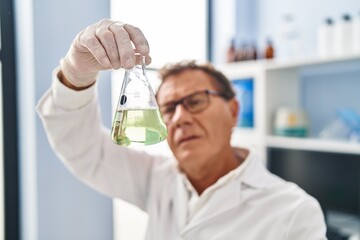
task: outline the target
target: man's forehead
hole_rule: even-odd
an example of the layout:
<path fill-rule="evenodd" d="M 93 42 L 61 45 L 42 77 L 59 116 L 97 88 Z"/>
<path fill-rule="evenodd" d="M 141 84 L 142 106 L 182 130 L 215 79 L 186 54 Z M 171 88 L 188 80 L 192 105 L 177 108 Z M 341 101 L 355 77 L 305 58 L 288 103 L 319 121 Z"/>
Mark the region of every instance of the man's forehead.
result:
<path fill-rule="evenodd" d="M 200 73 L 193 73 L 196 71 L 190 71 L 190 73 L 171 76 L 165 80 L 165 81 L 159 89 L 157 95 L 159 103 L 164 103 L 176 100 L 195 92 L 201 90 L 210 89 L 214 89 L 211 78 L 206 74 L 201 72 Z"/>

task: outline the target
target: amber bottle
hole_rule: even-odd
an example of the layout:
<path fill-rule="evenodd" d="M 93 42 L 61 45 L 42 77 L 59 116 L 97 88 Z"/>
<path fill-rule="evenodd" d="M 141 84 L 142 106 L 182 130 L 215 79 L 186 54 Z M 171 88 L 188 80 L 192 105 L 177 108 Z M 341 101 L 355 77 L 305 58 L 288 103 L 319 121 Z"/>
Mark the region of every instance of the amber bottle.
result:
<path fill-rule="evenodd" d="M 270 40 L 272 39 L 268 39 L 267 42 L 265 50 L 265 54 L 264 55 L 266 59 L 270 59 L 274 58 L 275 54 L 275 52 L 272 41 Z"/>

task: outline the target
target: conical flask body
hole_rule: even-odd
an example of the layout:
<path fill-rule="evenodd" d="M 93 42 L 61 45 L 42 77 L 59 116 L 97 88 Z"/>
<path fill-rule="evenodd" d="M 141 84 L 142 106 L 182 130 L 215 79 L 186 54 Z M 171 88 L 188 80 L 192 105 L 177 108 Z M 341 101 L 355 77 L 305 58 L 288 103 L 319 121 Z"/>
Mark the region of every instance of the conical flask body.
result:
<path fill-rule="evenodd" d="M 149 145 L 158 143 L 166 139 L 167 135 L 167 129 L 158 107 L 154 93 L 146 75 L 145 65 L 142 63 L 129 70 L 126 70 L 113 121 L 111 133 L 111 138 L 114 143 L 125 146 L 134 145 Z"/>

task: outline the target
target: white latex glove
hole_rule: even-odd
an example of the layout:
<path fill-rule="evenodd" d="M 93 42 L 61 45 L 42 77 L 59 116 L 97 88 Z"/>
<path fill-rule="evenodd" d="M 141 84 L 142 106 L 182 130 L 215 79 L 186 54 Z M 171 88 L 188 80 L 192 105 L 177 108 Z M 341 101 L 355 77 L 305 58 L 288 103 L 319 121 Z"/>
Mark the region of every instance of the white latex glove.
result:
<path fill-rule="evenodd" d="M 80 88 L 92 85 L 96 81 L 99 70 L 109 69 L 118 69 L 122 67 L 129 69 L 133 67 L 135 63 L 135 52 L 145 56 L 145 64 L 148 65 L 151 61 L 149 54 L 149 45 L 144 35 L 140 29 L 131 25 L 120 22 L 107 19 L 103 19 L 97 23 L 89 26 L 79 33 L 74 40 L 66 56 L 61 60 L 60 64 L 63 76 L 73 85 Z"/>

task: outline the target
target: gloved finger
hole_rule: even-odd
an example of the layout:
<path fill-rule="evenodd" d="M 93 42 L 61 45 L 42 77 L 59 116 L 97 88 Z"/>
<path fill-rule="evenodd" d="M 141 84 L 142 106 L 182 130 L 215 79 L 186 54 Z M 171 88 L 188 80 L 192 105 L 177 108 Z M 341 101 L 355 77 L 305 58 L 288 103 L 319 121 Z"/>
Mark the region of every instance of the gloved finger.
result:
<path fill-rule="evenodd" d="M 135 53 L 135 64 L 142 64 L 149 65 L 151 62 L 151 57 L 149 55 L 145 56 L 142 55 L 138 53 Z"/>
<path fill-rule="evenodd" d="M 113 33 L 117 45 L 119 57 L 120 57 L 120 62 L 122 66 L 129 69 L 133 67 L 135 63 L 135 52 L 133 46 L 132 46 L 130 37 L 128 33 L 124 28 L 123 24 L 119 22 L 115 22 L 109 26 L 109 30 Z"/>
<path fill-rule="evenodd" d="M 148 56 L 150 51 L 149 45 L 147 40 L 144 35 L 140 29 L 129 24 L 125 24 L 123 27 L 128 33 L 130 38 L 134 45 L 135 49 L 135 51 L 139 53 L 144 56 Z"/>
<path fill-rule="evenodd" d="M 114 22 L 109 26 L 109 30 L 113 32 L 118 45 L 119 54 L 124 67 L 129 68 L 133 67 L 134 61 L 135 59 L 133 55 L 133 51 L 142 55 L 145 56 L 145 64 L 148 65 L 151 63 L 151 58 L 149 55 L 149 45 L 144 35 L 140 29 L 131 25 L 120 22 Z M 130 40 L 132 44 L 131 46 L 131 50 L 129 49 L 130 45 L 128 44 Z M 126 30 L 126 33 L 123 32 L 123 29 Z"/>
<path fill-rule="evenodd" d="M 109 27 L 110 27 L 113 22 L 107 21 L 105 21 L 97 27 L 96 32 L 95 31 L 96 36 L 102 45 L 110 61 L 111 66 L 115 69 L 119 69 L 121 66 L 120 58 L 118 48 L 113 32 L 111 32 Z"/>
<path fill-rule="evenodd" d="M 85 51 L 81 49 L 84 48 L 92 54 L 94 58 L 98 61 L 99 64 L 106 68 L 110 68 L 112 66 L 108 57 L 107 53 L 99 40 L 96 36 L 95 32 L 97 27 L 95 25 L 91 25 L 78 35 L 77 40 L 78 44 L 76 43 L 75 42 L 75 47 L 81 54 Z M 79 44 L 80 46 L 77 45 Z"/>
<path fill-rule="evenodd" d="M 145 65 L 149 65 L 151 63 L 152 59 L 149 55 L 146 55 L 145 58 Z"/>

